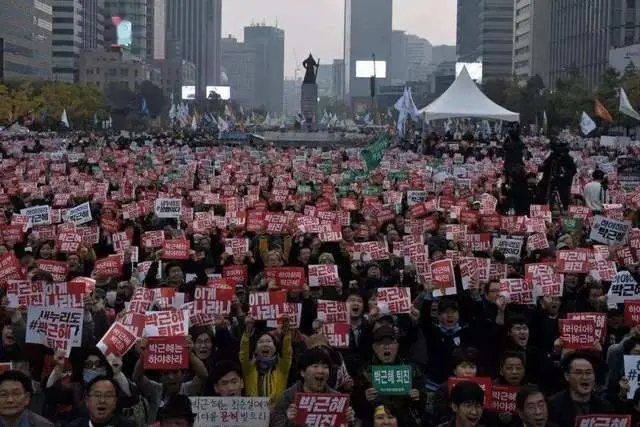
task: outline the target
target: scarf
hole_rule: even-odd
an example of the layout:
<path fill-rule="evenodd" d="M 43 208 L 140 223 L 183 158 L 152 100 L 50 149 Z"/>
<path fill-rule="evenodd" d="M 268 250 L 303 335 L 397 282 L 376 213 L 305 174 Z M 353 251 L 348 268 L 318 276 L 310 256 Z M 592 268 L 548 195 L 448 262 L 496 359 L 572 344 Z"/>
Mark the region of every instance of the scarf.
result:
<path fill-rule="evenodd" d="M 260 372 L 264 372 L 272 368 L 275 364 L 277 360 L 277 356 L 275 353 L 274 355 L 268 358 L 256 358 L 256 363 L 257 367 Z"/>
<path fill-rule="evenodd" d="M 445 335 L 452 336 L 459 332 L 461 329 L 459 323 L 454 324 L 456 325 L 450 326 L 446 326 L 441 324 L 440 323 L 439 328 Z"/>

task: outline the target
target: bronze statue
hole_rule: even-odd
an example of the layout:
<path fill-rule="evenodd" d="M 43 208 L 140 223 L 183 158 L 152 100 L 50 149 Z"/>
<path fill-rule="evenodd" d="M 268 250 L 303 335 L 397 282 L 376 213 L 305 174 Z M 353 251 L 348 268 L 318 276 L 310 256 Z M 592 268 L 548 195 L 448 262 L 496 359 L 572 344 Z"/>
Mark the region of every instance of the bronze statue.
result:
<path fill-rule="evenodd" d="M 302 64 L 306 71 L 304 78 L 303 83 L 316 83 L 317 72 L 320 64 L 320 59 L 317 63 L 311 54 L 310 54 L 308 58 L 304 60 Z"/>

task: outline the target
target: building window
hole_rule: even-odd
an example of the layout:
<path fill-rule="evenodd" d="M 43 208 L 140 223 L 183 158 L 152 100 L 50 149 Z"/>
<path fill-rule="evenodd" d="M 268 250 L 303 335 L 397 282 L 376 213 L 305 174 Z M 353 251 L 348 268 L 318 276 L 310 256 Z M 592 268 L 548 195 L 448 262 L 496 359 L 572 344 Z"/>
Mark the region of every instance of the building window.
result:
<path fill-rule="evenodd" d="M 109 76 L 113 77 L 117 75 L 117 69 L 113 68 L 110 68 L 108 71 L 108 76 Z"/>

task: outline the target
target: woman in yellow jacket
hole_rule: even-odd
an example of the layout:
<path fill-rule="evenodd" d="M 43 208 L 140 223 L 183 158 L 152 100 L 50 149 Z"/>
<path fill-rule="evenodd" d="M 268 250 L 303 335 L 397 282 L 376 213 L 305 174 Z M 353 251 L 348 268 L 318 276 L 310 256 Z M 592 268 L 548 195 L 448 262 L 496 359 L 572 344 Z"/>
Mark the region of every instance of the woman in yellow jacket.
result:
<path fill-rule="evenodd" d="M 283 325 L 281 331 L 283 342 L 281 355 L 277 355 L 277 338 L 272 334 L 265 332 L 258 337 L 253 357 L 250 354 L 250 338 L 254 331 L 254 319 L 248 315 L 245 320 L 245 330 L 241 339 L 239 356 L 244 378 L 246 396 L 253 397 L 269 397 L 272 405 L 279 394 L 286 389 L 289 371 L 291 367 L 293 357 L 292 338 L 289 328 L 289 317 L 285 315 L 283 319 Z"/>

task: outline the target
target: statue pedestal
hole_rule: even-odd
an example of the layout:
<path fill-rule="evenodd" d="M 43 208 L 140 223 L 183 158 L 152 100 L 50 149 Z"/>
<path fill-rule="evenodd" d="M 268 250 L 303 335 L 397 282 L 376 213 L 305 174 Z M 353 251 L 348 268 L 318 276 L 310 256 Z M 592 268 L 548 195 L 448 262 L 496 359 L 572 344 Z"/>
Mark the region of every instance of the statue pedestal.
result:
<path fill-rule="evenodd" d="M 318 87 L 316 83 L 303 83 L 301 89 L 301 112 L 306 122 L 307 127 L 315 126 L 315 124 L 317 121 L 318 91 Z"/>

